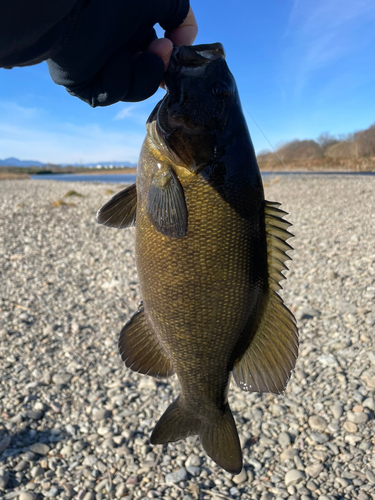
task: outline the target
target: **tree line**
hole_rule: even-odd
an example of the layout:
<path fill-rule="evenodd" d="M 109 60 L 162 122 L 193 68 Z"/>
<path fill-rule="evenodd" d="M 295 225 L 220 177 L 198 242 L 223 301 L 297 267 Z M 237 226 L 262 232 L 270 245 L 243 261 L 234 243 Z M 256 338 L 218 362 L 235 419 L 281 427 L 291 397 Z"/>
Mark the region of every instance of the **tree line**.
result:
<path fill-rule="evenodd" d="M 327 132 L 323 133 L 315 140 L 294 140 L 283 145 L 276 150 L 281 159 L 285 161 L 331 159 L 333 160 L 370 158 L 375 157 L 375 123 L 366 129 L 348 134 L 337 136 L 332 135 Z M 277 159 L 276 153 L 266 152 L 258 155 L 258 160 L 262 162 L 271 162 Z"/>

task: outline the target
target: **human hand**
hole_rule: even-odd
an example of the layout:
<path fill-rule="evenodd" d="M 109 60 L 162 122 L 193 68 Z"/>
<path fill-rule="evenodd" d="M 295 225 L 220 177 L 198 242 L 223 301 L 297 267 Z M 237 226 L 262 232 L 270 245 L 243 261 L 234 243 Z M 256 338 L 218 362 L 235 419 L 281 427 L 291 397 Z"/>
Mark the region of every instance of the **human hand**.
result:
<path fill-rule="evenodd" d="M 162 80 L 171 55 L 173 44 L 192 44 L 197 33 L 197 27 L 194 15 L 189 6 L 189 0 L 113 0 L 90 0 L 82 12 L 73 33 L 57 54 L 47 61 L 52 79 L 58 84 L 63 85 L 71 95 L 78 97 L 92 106 L 105 106 L 121 101 L 134 102 L 146 99 L 155 93 Z M 166 31 L 166 38 L 158 40 L 153 26 L 158 23 Z"/>
<path fill-rule="evenodd" d="M 153 40 L 146 51 L 153 54 L 155 54 L 163 60 L 165 66 L 165 70 L 167 70 L 174 45 L 180 46 L 185 45 L 192 45 L 198 33 L 198 26 L 192 9 L 190 5 L 188 14 L 182 24 L 177 28 L 169 32 L 165 32 L 165 38 L 157 39 Z"/>

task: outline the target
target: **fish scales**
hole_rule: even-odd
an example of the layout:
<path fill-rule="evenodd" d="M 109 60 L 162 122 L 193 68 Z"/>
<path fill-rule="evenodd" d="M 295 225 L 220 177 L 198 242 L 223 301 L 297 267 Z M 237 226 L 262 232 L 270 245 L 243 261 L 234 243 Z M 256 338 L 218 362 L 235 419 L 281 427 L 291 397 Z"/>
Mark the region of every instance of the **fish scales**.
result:
<path fill-rule="evenodd" d="M 143 301 L 138 310 L 121 331 L 119 345 L 121 355 L 126 365 L 134 371 L 161 378 L 177 373 L 181 386 L 180 396 L 170 405 L 157 423 L 151 437 L 151 444 L 163 444 L 198 434 L 206 453 L 220 466 L 232 473 L 239 473 L 243 464 L 238 433 L 226 398 L 231 374 L 241 390 L 280 393 L 284 391 L 298 354 L 298 334 L 295 320 L 277 293 L 290 247 L 286 241 L 291 235 L 287 230 L 289 226 L 278 203 L 266 201 L 254 150 L 243 115 L 235 82 L 227 66 L 221 43 L 190 47 L 175 47 L 166 76 L 167 94 L 151 114 L 147 124 L 147 134 L 141 151 L 136 183 L 117 194 L 98 211 L 97 221 L 111 227 L 124 228 L 136 224 L 136 261 Z"/>
<path fill-rule="evenodd" d="M 261 266 L 262 254 L 253 247 L 261 247 L 260 220 L 246 221 L 210 185 L 204 177 L 189 173 L 178 178 L 184 190 L 189 217 L 189 224 L 185 237 L 180 239 L 168 238 L 155 230 L 147 215 L 147 197 L 150 187 L 150 181 L 157 168 L 152 152 L 154 146 L 151 141 L 147 141 L 141 154 L 143 160 L 138 172 L 137 189 L 139 196 L 137 206 L 136 259 L 144 304 L 155 332 L 170 355 L 174 366 L 181 382 L 182 394 L 189 393 L 190 409 L 196 411 L 190 400 L 194 396 L 198 406 L 202 405 L 200 394 L 217 392 L 215 399 L 224 404 L 223 387 L 227 386 L 229 374 L 228 369 L 229 359 L 252 312 L 257 306 L 260 295 L 253 290 L 266 287 L 267 275 L 265 266 Z M 253 283 L 249 277 L 257 275 L 256 268 L 263 268 L 263 276 Z M 214 222 L 207 226 L 207 218 Z M 218 363 L 218 355 L 223 362 Z M 190 370 L 185 369 L 188 362 Z M 213 387 L 220 380 L 220 385 Z"/>

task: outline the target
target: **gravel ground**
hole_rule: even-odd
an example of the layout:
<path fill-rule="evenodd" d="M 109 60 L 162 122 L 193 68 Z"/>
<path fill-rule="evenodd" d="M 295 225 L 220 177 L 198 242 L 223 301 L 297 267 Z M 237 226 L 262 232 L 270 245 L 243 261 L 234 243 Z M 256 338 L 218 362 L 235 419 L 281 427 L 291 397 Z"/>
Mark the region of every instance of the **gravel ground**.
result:
<path fill-rule="evenodd" d="M 164 383 L 129 372 L 121 363 L 117 350 L 119 330 L 141 301 L 134 259 L 134 230 L 120 231 L 96 225 L 95 212 L 110 196 L 109 188 L 116 192 L 123 187 L 115 185 L 18 180 L 1 182 L 0 289 L 0 499 L 31 500 L 46 498 L 89 500 L 114 499 L 257 499 L 375 499 L 375 398 L 375 177 L 274 176 L 266 181 L 267 199 L 282 202 L 294 227 L 294 258 L 283 295 L 299 321 L 301 347 L 296 369 L 284 396 L 244 393 L 232 384 L 229 398 L 244 449 L 244 470 L 234 477 L 218 468 L 203 452 L 196 437 L 165 447 L 151 447 L 148 439 L 157 420 L 179 391 L 176 379 Z M 71 188 L 84 196 L 63 197 Z"/>

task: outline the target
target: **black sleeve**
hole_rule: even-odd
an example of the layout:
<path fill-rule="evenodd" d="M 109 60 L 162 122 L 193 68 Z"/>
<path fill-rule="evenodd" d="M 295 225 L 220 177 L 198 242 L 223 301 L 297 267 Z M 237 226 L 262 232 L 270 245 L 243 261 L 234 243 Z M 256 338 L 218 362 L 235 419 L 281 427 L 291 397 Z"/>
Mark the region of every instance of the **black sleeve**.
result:
<path fill-rule="evenodd" d="M 0 67 L 7 68 L 36 64 L 50 57 L 60 49 L 64 41 L 72 31 L 86 0 L 0 0 Z"/>
<path fill-rule="evenodd" d="M 70 3 L 72 10 L 51 27 L 52 21 L 43 25 L 48 28 L 45 32 L 39 28 L 40 38 L 34 42 L 33 47 L 39 43 L 39 58 L 49 58 L 48 63 L 51 76 L 55 83 L 65 86 L 68 92 L 93 106 L 105 106 L 122 100 L 130 102 L 146 99 L 156 91 L 164 75 L 164 62 L 156 55 L 143 52 L 156 36 L 153 26 L 158 23 L 166 32 L 177 28 L 187 16 L 189 8 L 189 0 L 76 0 L 66 0 L 66 4 Z M 34 58 L 20 64 L 20 51 L 12 53 L 5 61 L 16 61 L 16 65 L 32 64 L 39 61 Z M 64 4 L 61 0 L 48 0 L 52 3 Z M 0 52 L 0 66 L 6 66 Z M 29 48 L 23 47 L 21 51 L 24 55 Z M 40 4 L 47 4 L 47 0 L 42 1 L 38 0 Z M 29 29 L 35 37 L 36 30 Z M 27 2 L 15 0 L 21 5 Z M 35 15 L 30 18 L 35 21 Z"/>

